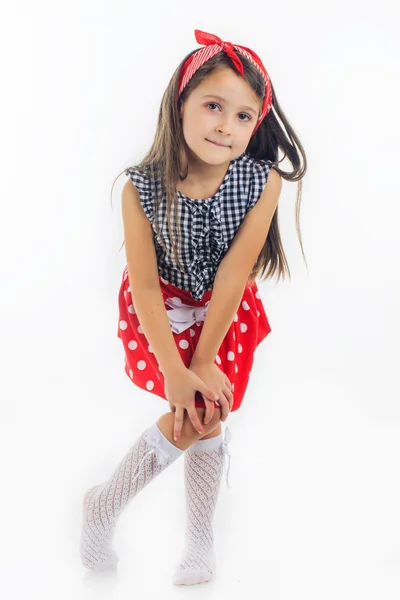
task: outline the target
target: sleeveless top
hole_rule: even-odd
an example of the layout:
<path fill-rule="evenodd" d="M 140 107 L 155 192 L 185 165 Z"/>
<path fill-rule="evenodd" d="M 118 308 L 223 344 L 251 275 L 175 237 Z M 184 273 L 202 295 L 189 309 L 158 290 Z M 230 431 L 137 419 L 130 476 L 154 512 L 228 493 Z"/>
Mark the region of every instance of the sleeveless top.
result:
<path fill-rule="evenodd" d="M 201 301 L 205 292 L 213 289 L 214 279 L 219 265 L 229 248 L 247 212 L 256 204 L 266 184 L 271 167 L 272 161 L 257 160 L 244 153 L 231 162 L 218 191 L 211 197 L 204 199 L 192 199 L 177 190 L 178 206 L 181 228 L 181 248 L 176 250 L 184 272 L 182 273 L 173 255 L 172 247 L 167 234 L 161 238 L 171 256 L 166 253 L 160 242 L 160 236 L 166 224 L 166 193 L 162 197 L 158 210 L 158 222 L 160 229 L 160 235 L 155 230 L 155 200 L 157 192 L 157 183 L 148 174 L 133 167 L 125 171 L 139 192 L 141 205 L 152 226 L 159 274 L 162 278 L 183 290 L 187 290 L 195 300 Z"/>

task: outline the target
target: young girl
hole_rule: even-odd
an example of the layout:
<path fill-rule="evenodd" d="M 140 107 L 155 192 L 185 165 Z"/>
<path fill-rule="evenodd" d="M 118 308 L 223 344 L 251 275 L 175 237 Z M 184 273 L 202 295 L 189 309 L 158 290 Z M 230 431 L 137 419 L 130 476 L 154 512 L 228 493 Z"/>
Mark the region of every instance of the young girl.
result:
<path fill-rule="evenodd" d="M 223 41 L 216 36 L 195 30 L 196 41 L 204 46 L 191 52 L 177 68 L 162 98 L 156 135 L 151 149 L 142 162 L 124 171 L 129 178 L 122 191 L 122 212 L 127 263 L 119 292 L 119 335 L 125 351 L 125 372 L 135 385 L 169 402 L 170 410 L 139 435 L 131 449 L 106 481 L 89 489 L 84 496 L 81 560 L 88 569 L 101 570 L 115 567 L 119 558 L 111 546 L 117 520 L 130 499 L 183 454 L 187 512 L 185 548 L 173 575 L 173 584 L 193 584 L 209 581 L 215 573 L 212 522 L 231 435 L 227 427 L 223 439 L 221 423 L 242 405 L 256 348 L 271 330 L 255 281 L 256 275 L 290 274 L 279 237 L 277 206 L 283 179 L 300 182 L 306 170 L 305 152 L 278 104 L 271 81 L 259 57 L 250 49 Z M 294 168 L 292 173 L 278 171 L 278 148 L 282 149 Z"/>

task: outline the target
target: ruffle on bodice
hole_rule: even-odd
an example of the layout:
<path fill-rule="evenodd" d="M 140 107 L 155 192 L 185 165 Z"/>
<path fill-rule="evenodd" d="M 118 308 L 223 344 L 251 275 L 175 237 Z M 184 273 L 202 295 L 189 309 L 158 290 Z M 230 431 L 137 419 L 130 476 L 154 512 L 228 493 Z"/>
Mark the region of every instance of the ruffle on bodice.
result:
<path fill-rule="evenodd" d="M 196 214 L 197 218 L 193 220 L 193 227 L 190 240 L 192 255 L 192 261 L 186 266 L 187 270 L 195 280 L 194 288 L 191 293 L 194 299 L 200 301 L 208 287 L 210 281 L 213 281 L 214 274 L 229 246 L 225 239 L 221 222 L 221 206 L 219 196 L 217 198 L 194 201 L 185 197 L 180 200 L 186 203 L 192 214 Z"/>

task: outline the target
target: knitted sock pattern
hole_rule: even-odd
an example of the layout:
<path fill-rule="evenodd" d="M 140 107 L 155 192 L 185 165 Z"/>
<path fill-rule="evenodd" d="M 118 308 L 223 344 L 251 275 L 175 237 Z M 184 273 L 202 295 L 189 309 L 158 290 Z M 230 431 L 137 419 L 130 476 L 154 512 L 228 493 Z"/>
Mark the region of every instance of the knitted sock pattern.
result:
<path fill-rule="evenodd" d="M 84 495 L 83 504 L 83 519 L 80 550 L 81 561 L 86 568 L 96 571 L 115 568 L 119 557 L 111 547 L 118 518 L 128 503 L 149 483 L 178 458 L 182 455 L 184 451 L 173 445 L 163 434 L 155 423 L 141 434 L 129 451 L 106 482 L 88 489 Z"/>
<path fill-rule="evenodd" d="M 228 454 L 222 433 L 215 437 L 198 441 L 186 451 L 184 459 L 185 490 L 187 514 L 184 550 L 179 564 L 175 569 L 173 576 L 173 584 L 180 585 L 188 585 L 206 582 L 212 579 L 215 572 L 215 558 L 213 546 L 213 532 L 212 523 L 224 468 L 224 454 Z M 227 435 L 230 441 L 230 433 L 227 429 Z"/>

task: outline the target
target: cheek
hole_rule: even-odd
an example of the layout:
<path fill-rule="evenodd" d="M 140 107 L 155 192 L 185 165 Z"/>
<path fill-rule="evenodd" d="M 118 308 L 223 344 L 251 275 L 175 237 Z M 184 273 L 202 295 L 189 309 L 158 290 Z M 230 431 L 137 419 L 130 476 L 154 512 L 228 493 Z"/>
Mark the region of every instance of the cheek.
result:
<path fill-rule="evenodd" d="M 253 132 L 255 126 L 253 126 L 245 132 L 242 137 L 243 141 L 246 145 L 247 146 L 250 142 L 252 138 Z"/>
<path fill-rule="evenodd" d="M 205 133 L 209 128 L 209 124 L 206 119 L 201 115 L 197 114 L 191 117 L 184 125 L 184 131 L 185 135 L 189 138 L 196 138 L 200 136 L 204 137 Z"/>

